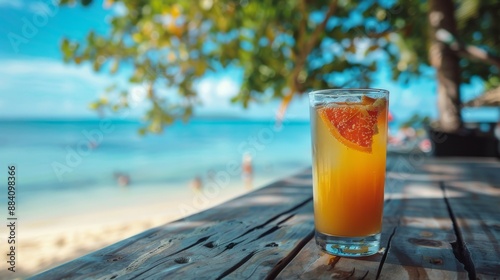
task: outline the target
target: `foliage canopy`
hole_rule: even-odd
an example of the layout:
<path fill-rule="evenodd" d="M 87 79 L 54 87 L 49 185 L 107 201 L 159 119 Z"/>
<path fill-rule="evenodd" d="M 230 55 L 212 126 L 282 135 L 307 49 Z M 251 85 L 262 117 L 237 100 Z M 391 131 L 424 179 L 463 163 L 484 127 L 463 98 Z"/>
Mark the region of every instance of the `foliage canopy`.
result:
<path fill-rule="evenodd" d="M 109 34 L 96 34 L 91 30 L 83 43 L 64 38 L 61 47 L 65 62 L 91 63 L 95 71 L 107 71 L 112 74 L 132 68 L 128 82 L 144 86 L 151 106 L 145 117 L 148 124 L 142 132 L 159 132 L 167 125 L 180 118 L 187 120 L 193 113 L 193 108 L 200 103 L 196 90 L 196 83 L 208 73 L 231 67 L 241 69 L 243 76 L 240 92 L 231 100 L 246 107 L 251 102 L 265 102 L 271 99 L 282 99 L 281 115 L 294 95 L 300 95 L 312 89 L 339 87 L 369 87 L 373 73 L 377 70 L 378 56 L 387 52 L 393 71 L 393 78 L 407 80 L 414 74 L 420 74 L 421 64 L 427 64 L 428 39 L 427 28 L 427 2 L 418 0 L 406 1 L 358 1 L 339 0 L 323 1 L 293 0 L 289 1 L 267 0 L 254 1 L 210 0 L 191 1 L 155 0 L 108 0 L 104 5 L 120 7 L 121 12 L 112 15 Z M 457 14 L 460 39 L 493 50 L 500 40 L 500 27 L 494 24 L 494 18 L 500 18 L 500 4 L 493 0 L 457 0 Z M 116 112 L 129 106 L 130 91 L 111 86 L 106 96 L 92 104 L 93 109 L 103 110 L 108 107 Z M 460 63 L 464 68 L 462 77 L 465 83 L 476 74 L 488 81 L 488 85 L 499 84 L 498 69 L 465 59 Z M 161 89 L 174 89 L 177 94 L 165 94 Z M 62 0 L 61 5 L 74 4 L 77 0 Z M 92 0 L 80 0 L 81 5 L 91 5 Z"/>

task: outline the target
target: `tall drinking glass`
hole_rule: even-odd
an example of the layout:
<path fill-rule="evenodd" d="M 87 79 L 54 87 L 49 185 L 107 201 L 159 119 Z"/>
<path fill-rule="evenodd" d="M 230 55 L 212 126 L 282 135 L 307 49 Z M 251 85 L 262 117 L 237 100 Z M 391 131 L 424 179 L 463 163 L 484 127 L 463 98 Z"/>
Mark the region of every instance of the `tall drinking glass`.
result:
<path fill-rule="evenodd" d="M 311 121 L 312 144 L 315 233 L 316 242 L 321 249 L 333 255 L 355 257 L 371 255 L 379 251 L 383 211 L 386 158 L 388 100 L 389 92 L 381 89 L 328 89 L 309 93 Z"/>

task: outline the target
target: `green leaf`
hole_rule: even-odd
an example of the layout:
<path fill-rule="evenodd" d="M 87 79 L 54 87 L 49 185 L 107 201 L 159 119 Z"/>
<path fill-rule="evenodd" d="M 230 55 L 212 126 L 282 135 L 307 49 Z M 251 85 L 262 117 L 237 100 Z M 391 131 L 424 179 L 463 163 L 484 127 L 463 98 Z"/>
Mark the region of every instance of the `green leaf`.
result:
<path fill-rule="evenodd" d="M 145 113 L 146 128 L 138 133 L 162 132 L 164 127 L 179 119 L 187 121 L 193 114 L 198 99 L 194 85 L 207 76 L 230 67 L 242 72 L 241 88 L 236 96 L 230 97 L 231 102 L 247 107 L 253 102 L 267 101 L 271 98 L 279 99 L 292 87 L 298 96 L 308 90 L 335 86 L 341 83 L 334 78 L 339 75 L 359 77 L 356 84 L 369 84 L 372 74 L 379 71 L 377 56 L 385 52 L 393 80 L 403 79 L 420 74 L 421 65 L 428 65 L 428 50 L 430 41 L 428 21 L 429 1 L 363 1 L 363 6 L 354 1 L 338 0 L 335 12 L 327 22 L 325 30 L 320 30 L 322 18 L 334 1 L 308 1 L 304 9 L 299 1 L 191 1 L 157 0 L 143 1 L 107 0 L 105 5 L 123 5 L 124 13 L 111 15 L 108 33 L 90 31 L 84 39 L 63 38 L 60 45 L 63 61 L 92 65 L 95 72 L 108 67 L 111 74 L 127 69 L 133 70 L 120 72 L 127 76 L 129 83 L 151 85 L 146 101 L 151 105 L 151 110 Z M 492 0 L 456 0 L 456 12 L 458 24 L 457 36 L 463 41 L 482 47 L 498 55 L 500 28 L 496 19 L 500 18 L 500 2 Z M 485 80 L 486 86 L 498 84 L 499 69 L 477 62 L 467 60 L 461 67 L 461 81 L 470 81 L 473 76 Z M 110 100 L 90 104 L 95 110 L 108 109 L 119 111 L 127 104 L 121 101 L 118 87 L 108 90 Z M 61 0 L 60 4 L 102 5 L 97 1 L 81 0 Z M 360 62 L 357 52 L 362 48 L 357 43 L 369 44 L 364 54 L 365 58 Z M 174 89 L 175 93 L 160 94 Z"/>

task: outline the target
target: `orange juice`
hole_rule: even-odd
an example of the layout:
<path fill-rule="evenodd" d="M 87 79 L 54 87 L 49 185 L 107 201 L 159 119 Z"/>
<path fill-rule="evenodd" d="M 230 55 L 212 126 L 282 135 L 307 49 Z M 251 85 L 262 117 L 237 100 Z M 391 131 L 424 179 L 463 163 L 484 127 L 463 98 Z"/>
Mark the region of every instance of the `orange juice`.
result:
<path fill-rule="evenodd" d="M 327 102 L 311 107 L 312 148 L 313 152 L 313 182 L 315 226 L 317 231 L 323 234 L 340 237 L 363 237 L 379 234 L 381 230 L 384 196 L 385 169 L 386 164 L 387 122 L 387 96 L 378 97 L 358 96 L 357 100 L 348 102 L 340 101 Z"/>

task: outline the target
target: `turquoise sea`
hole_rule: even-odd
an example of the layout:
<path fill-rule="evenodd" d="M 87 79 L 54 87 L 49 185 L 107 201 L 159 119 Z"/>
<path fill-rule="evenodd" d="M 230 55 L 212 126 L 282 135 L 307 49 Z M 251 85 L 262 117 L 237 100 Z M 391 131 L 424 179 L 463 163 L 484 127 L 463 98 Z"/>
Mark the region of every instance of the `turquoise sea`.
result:
<path fill-rule="evenodd" d="M 257 188 L 305 169 L 311 165 L 310 136 L 309 121 L 292 121 L 283 123 L 281 127 L 276 127 L 274 121 L 224 120 L 207 120 L 199 119 L 184 123 L 180 122 L 168 127 L 159 135 L 150 134 L 142 136 L 137 132 L 142 125 L 139 121 L 109 120 L 0 120 L 0 184 L 6 186 L 8 166 L 15 165 L 17 174 L 16 183 L 17 215 L 28 221 L 49 220 L 53 218 L 99 211 L 107 211 L 125 206 L 129 203 L 146 204 L 155 196 L 172 198 L 178 190 L 190 191 L 195 178 L 199 178 L 204 186 L 214 180 L 214 174 L 220 174 L 228 187 L 248 190 L 248 186 L 242 177 L 241 166 L 245 154 L 251 155 L 253 170 L 252 188 Z M 0 208 L 7 209 L 7 188 L 0 192 Z M 129 178 L 128 186 L 120 186 L 116 174 L 122 174 Z M 392 130 L 398 126 L 392 123 Z"/>
<path fill-rule="evenodd" d="M 214 173 L 235 170 L 240 167 L 245 153 L 252 157 L 255 188 L 310 166 L 310 134 L 308 122 L 286 122 L 280 127 L 275 127 L 274 121 L 224 120 L 194 120 L 186 124 L 178 123 L 166 128 L 164 134 L 140 136 L 137 131 L 141 126 L 140 122 L 117 120 L 79 120 L 75 121 L 39 120 L 0 120 L 0 182 L 7 182 L 7 167 L 15 164 L 17 171 L 17 195 L 18 213 L 28 220 L 53 215 L 63 215 L 74 212 L 84 212 L 99 209 L 104 203 L 108 206 L 122 203 L 119 198 L 123 192 L 117 181 L 116 174 L 124 174 L 130 178 L 127 195 L 136 197 L 140 201 L 141 196 L 168 192 L 168 188 L 188 187 L 196 176 L 205 181 Z M 242 183 L 241 175 L 231 172 L 231 185 L 238 185 Z M 0 193 L 1 205 L 4 210 L 7 193 L 6 189 Z"/>

